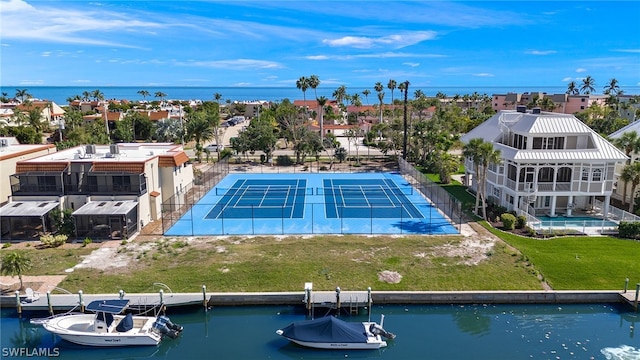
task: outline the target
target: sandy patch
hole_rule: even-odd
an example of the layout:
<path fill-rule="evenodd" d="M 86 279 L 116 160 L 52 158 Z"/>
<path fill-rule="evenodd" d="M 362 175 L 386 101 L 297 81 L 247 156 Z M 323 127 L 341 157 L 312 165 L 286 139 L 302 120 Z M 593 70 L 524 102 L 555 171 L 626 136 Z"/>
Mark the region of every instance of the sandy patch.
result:
<path fill-rule="evenodd" d="M 396 284 L 400 282 L 402 278 L 402 275 L 401 275 L 397 272 L 386 270 L 378 273 L 378 277 L 379 281 L 394 284 Z"/>

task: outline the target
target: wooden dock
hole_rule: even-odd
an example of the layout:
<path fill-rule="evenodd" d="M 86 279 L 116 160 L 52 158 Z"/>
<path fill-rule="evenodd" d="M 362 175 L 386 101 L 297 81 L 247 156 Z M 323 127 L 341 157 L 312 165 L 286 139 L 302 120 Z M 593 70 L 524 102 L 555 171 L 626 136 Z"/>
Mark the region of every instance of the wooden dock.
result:
<path fill-rule="evenodd" d="M 371 289 L 364 291 L 343 291 L 338 287 L 335 292 L 329 291 L 312 291 L 312 283 L 305 283 L 305 293 L 303 301 L 309 311 L 319 308 L 330 309 L 339 311 L 343 309 L 348 310 L 350 314 L 356 314 L 363 308 L 370 308 L 372 301 Z"/>
<path fill-rule="evenodd" d="M 638 296 L 635 291 L 628 291 L 626 292 L 621 292 L 620 295 L 621 299 L 622 298 L 623 302 L 625 302 L 632 306 L 637 313 L 639 310 L 638 300 Z"/>

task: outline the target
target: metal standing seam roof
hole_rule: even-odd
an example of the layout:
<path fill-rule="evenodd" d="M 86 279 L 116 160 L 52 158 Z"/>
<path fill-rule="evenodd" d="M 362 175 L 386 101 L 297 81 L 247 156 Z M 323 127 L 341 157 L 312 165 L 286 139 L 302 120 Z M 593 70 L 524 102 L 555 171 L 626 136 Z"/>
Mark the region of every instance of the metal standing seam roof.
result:
<path fill-rule="evenodd" d="M 81 207 L 72 213 L 72 215 L 122 215 L 126 214 L 137 206 L 139 204 L 135 201 L 131 200 L 115 200 L 111 201 L 91 201 L 85 204 Z"/>
<path fill-rule="evenodd" d="M 517 160 L 562 161 L 627 160 L 626 154 L 572 115 L 557 113 L 549 113 L 533 114 L 525 113 L 515 122 L 510 123 L 510 130 L 525 134 L 544 134 L 549 135 L 582 134 L 589 135 L 593 141 L 595 148 L 590 149 L 560 150 L 522 150 L 516 149 L 512 152 L 510 147 L 505 145 L 500 146 L 504 158 Z M 495 142 L 502 134 L 501 128 L 506 125 L 501 124 L 499 120 L 503 112 L 500 112 L 489 119 L 463 136 L 460 140 L 467 142 L 474 138 L 481 138 L 486 141 Z M 507 116 L 516 113 L 515 111 L 507 111 Z"/>
<path fill-rule="evenodd" d="M 18 201 L 14 202 L 9 202 L 0 208 L 0 217 L 41 217 L 45 215 L 50 211 L 59 206 L 59 202 L 55 201 Z"/>

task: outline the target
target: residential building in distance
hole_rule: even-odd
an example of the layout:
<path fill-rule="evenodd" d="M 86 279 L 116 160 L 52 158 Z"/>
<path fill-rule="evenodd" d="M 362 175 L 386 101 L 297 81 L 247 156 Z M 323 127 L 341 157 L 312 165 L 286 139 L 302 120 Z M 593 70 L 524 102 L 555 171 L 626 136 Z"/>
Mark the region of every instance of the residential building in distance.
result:
<path fill-rule="evenodd" d="M 8 201 L 11 195 L 11 188 L 9 175 L 14 173 L 18 162 L 50 154 L 56 152 L 56 147 L 52 144 L 20 144 L 16 138 L 12 137 L 0 137 L 0 204 L 4 204 Z"/>
<path fill-rule="evenodd" d="M 27 239 L 52 230 L 53 225 L 49 214 L 54 208 L 71 210 L 78 238 L 105 239 L 121 239 L 130 237 L 148 223 L 160 219 L 162 210 L 162 202 L 173 197 L 175 206 L 184 205 L 186 194 L 193 184 L 193 169 L 188 157 L 180 145 L 168 143 L 121 143 L 108 145 L 88 145 L 76 147 L 39 157 L 17 162 L 14 171 L 2 174 L 10 178 L 12 196 L 9 202 L 0 208 L 2 240 Z"/>
<path fill-rule="evenodd" d="M 526 106 L 536 99 L 540 99 L 549 98 L 554 104 L 554 112 L 569 114 L 573 114 L 584 111 L 593 104 L 597 103 L 604 106 L 609 95 L 580 94 L 575 95 L 563 94 L 549 94 L 542 92 L 529 92 L 525 93 L 492 94 L 492 107 L 494 111 L 509 110 L 516 110 L 518 106 Z"/>
<path fill-rule="evenodd" d="M 568 216 L 581 211 L 591 211 L 596 197 L 603 199 L 602 214 L 606 217 L 609 212 L 611 198 L 614 188 L 616 166 L 625 162 L 628 156 L 573 115 L 541 111 L 538 107 L 528 111 L 525 106 L 519 106 L 517 110 L 502 110 L 460 138 L 465 144 L 476 137 L 493 144 L 494 149 L 501 151 L 502 164 L 490 164 L 486 181 L 487 198 L 491 198 L 498 204 L 510 210 L 521 210 L 530 215 Z M 473 162 L 467 158 L 465 162 L 467 183 L 471 177 L 473 182 L 465 185 L 478 189 Z"/>

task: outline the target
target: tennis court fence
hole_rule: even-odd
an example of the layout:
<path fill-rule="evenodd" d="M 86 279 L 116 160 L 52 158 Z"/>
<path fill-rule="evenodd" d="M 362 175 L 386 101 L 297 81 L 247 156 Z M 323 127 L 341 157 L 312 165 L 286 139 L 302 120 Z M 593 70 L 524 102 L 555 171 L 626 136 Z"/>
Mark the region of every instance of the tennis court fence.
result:
<path fill-rule="evenodd" d="M 272 194 L 280 193 L 285 194 L 297 193 L 307 195 L 323 195 L 349 197 L 356 197 L 360 196 L 373 197 L 377 196 L 384 197 L 395 194 L 414 195 L 414 188 L 385 188 L 375 185 L 369 186 L 363 185 L 359 186 L 349 185 L 344 185 L 332 187 L 298 188 L 294 186 L 284 186 L 257 186 L 238 188 L 215 188 L 214 192 L 216 196 L 221 196 L 242 193 L 244 199 L 251 198 L 254 192 L 256 198 L 263 198 L 265 193 Z"/>
<path fill-rule="evenodd" d="M 194 206 L 230 172 L 229 159 L 224 159 L 197 173 L 194 181 L 187 192 L 182 194 L 177 194 L 162 203 L 162 226 L 157 228 L 156 233 L 160 230 L 163 235 L 186 214 L 193 212 Z M 408 189 L 399 189 L 404 195 L 412 195 L 416 191 L 420 192 L 460 232 L 461 225 L 466 219 L 462 210 L 462 204 L 437 184 L 429 180 L 409 163 L 399 157 L 397 170 L 414 186 Z M 337 188 L 329 188 L 319 187 L 317 188 L 305 188 L 305 195 L 328 195 Z M 216 193 L 223 196 L 229 189 L 218 189 Z M 344 227 L 336 230 L 335 233 L 344 233 Z M 198 206 L 210 206 L 216 204 L 198 204 Z M 372 210 L 371 223 L 376 218 Z M 370 172 L 379 172 L 379 169 Z M 283 222 L 287 217 L 283 216 Z"/>
<path fill-rule="evenodd" d="M 401 175 L 411 182 L 414 188 L 421 192 L 423 196 L 427 198 L 444 214 L 450 219 L 460 232 L 462 223 L 468 221 L 462 209 L 462 203 L 452 195 L 436 183 L 430 180 L 422 173 L 405 160 L 399 157 L 398 160 L 398 167 Z"/>

